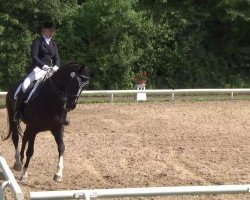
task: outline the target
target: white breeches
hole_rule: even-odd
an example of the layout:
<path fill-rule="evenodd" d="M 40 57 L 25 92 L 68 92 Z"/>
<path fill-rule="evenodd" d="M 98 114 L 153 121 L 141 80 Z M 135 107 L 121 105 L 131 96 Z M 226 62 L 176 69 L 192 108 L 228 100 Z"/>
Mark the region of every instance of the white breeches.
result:
<path fill-rule="evenodd" d="M 46 74 L 46 71 L 43 70 L 38 67 L 37 67 L 35 68 L 34 68 L 30 74 L 26 77 L 22 85 L 22 91 L 25 92 L 31 83 L 36 80 L 43 79 L 43 78 Z"/>
<path fill-rule="evenodd" d="M 36 81 L 40 82 L 43 79 L 47 72 L 43 70 L 38 67 L 34 68 L 30 74 L 26 77 L 22 84 L 20 84 L 16 91 L 14 95 L 14 97 L 16 100 L 20 90 L 22 89 L 23 92 L 25 93 L 25 92 L 29 86 L 32 82 Z M 32 93 L 35 91 L 30 92 Z M 30 98 L 29 96 L 28 100 Z"/>

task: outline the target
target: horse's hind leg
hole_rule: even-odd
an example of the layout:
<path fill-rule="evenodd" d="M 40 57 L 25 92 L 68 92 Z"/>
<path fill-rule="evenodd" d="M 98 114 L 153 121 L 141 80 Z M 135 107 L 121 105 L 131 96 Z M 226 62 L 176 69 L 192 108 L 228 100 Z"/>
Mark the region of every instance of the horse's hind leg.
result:
<path fill-rule="evenodd" d="M 10 89 L 7 94 L 6 96 L 6 100 L 7 116 L 8 114 L 7 119 L 8 129 L 9 129 L 7 137 L 4 138 L 4 140 L 6 140 L 11 137 L 12 137 L 12 141 L 14 145 L 15 149 L 15 158 L 14 169 L 17 171 L 21 171 L 22 167 L 22 164 L 20 159 L 20 155 L 19 151 L 18 146 L 20 131 L 20 126 L 19 122 L 15 122 L 13 121 L 16 107 L 16 101 L 13 97 L 16 90 L 16 87 L 15 87 L 11 89 Z"/>
<path fill-rule="evenodd" d="M 14 170 L 19 171 L 23 170 L 22 169 L 22 164 L 20 159 L 20 155 L 18 146 L 19 140 L 19 132 L 18 127 L 16 123 L 12 121 L 10 125 L 13 133 L 12 134 L 12 139 L 15 149 L 15 157 Z"/>
<path fill-rule="evenodd" d="M 34 151 L 34 146 L 35 138 L 37 133 L 35 131 L 27 130 L 26 128 L 26 130 L 23 137 L 21 152 L 21 160 L 23 163 L 25 147 L 28 141 L 28 147 L 26 153 L 26 161 L 23 168 L 23 173 L 20 179 L 23 182 L 27 180 L 28 176 L 28 168 L 30 160 L 33 155 Z"/>
<path fill-rule="evenodd" d="M 22 141 L 21 149 L 20 154 L 22 164 L 23 163 L 25 148 L 29 138 L 29 132 L 26 130 L 28 129 L 26 129 L 23 136 Z"/>
<path fill-rule="evenodd" d="M 17 145 L 15 145 L 15 157 L 14 170 L 19 171 L 23 170 L 22 169 L 22 163 L 20 157 L 20 155 L 18 147 L 18 142 L 17 140 Z M 14 141 L 13 142 L 14 144 Z"/>
<path fill-rule="evenodd" d="M 16 102 L 13 98 L 12 93 L 14 91 L 9 91 L 6 97 L 7 118 L 8 132 L 8 134 L 6 138 L 3 139 L 6 140 L 11 137 L 12 137 L 12 141 L 14 145 L 15 149 L 15 157 L 14 170 L 19 171 L 21 171 L 22 167 L 22 165 L 20 159 L 20 155 L 18 147 L 19 137 L 20 132 L 19 127 L 19 122 L 15 122 L 13 121 L 15 109 L 15 107 Z"/>
<path fill-rule="evenodd" d="M 63 163 L 63 158 L 65 147 L 63 139 L 64 130 L 64 126 L 63 126 L 57 130 L 52 131 L 52 133 L 56 141 L 58 148 L 59 158 L 57 168 L 57 172 L 54 176 L 54 181 L 59 182 L 63 181 L 62 180 Z"/>

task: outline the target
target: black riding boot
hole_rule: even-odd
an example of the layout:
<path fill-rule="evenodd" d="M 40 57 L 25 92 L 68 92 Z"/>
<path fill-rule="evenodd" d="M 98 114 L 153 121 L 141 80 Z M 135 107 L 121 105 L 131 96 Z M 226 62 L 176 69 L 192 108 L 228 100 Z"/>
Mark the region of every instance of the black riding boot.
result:
<path fill-rule="evenodd" d="M 17 98 L 15 108 L 15 113 L 13 121 L 18 122 L 20 121 L 22 117 L 22 113 L 24 105 L 24 101 L 23 103 L 25 96 L 25 92 L 24 94 L 21 90 L 20 93 Z"/>

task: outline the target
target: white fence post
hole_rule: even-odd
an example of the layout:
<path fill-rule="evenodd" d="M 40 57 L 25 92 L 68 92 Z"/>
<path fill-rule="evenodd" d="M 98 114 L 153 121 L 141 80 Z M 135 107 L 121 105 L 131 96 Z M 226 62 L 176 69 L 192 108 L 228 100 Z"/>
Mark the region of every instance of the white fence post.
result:
<path fill-rule="evenodd" d="M 143 92 L 146 90 L 146 85 L 144 84 L 137 84 L 136 87 L 138 92 L 136 94 L 136 100 L 139 101 L 146 101 L 147 99 L 147 93 Z"/>
<path fill-rule="evenodd" d="M 114 94 L 112 92 L 111 97 L 111 102 L 113 102 L 114 98 Z"/>
<path fill-rule="evenodd" d="M 172 92 L 171 99 L 173 102 L 175 100 L 175 96 L 174 92 Z"/>
<path fill-rule="evenodd" d="M 24 198 L 23 191 L 22 193 L 21 189 L 12 173 L 6 161 L 2 156 L 0 153 L 0 166 L 1 170 L 3 173 L 6 180 L 2 186 L 2 189 L 0 190 L 4 190 L 8 185 L 10 187 L 14 195 L 16 200 L 23 200 Z M 0 192 L 4 193 L 5 192 L 1 191 Z"/>
<path fill-rule="evenodd" d="M 10 184 L 10 181 L 6 181 L 2 183 L 0 187 L 0 200 L 5 200 L 5 192 L 6 186 L 7 188 Z"/>

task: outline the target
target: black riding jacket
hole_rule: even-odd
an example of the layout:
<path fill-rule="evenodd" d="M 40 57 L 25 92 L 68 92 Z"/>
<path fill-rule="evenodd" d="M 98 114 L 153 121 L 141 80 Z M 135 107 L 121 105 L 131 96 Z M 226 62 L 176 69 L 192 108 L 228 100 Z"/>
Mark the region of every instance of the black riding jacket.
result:
<path fill-rule="evenodd" d="M 41 36 L 33 41 L 31 48 L 31 53 L 32 63 L 31 68 L 33 69 L 38 66 L 40 68 L 42 68 L 44 65 L 53 66 L 55 65 L 59 67 L 60 65 L 60 60 L 56 43 L 52 40 L 50 41 L 49 46 L 46 42 L 43 36 Z"/>

